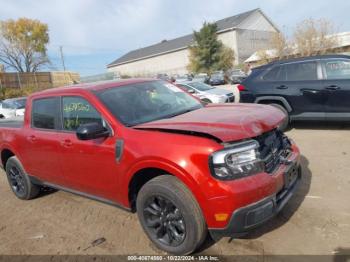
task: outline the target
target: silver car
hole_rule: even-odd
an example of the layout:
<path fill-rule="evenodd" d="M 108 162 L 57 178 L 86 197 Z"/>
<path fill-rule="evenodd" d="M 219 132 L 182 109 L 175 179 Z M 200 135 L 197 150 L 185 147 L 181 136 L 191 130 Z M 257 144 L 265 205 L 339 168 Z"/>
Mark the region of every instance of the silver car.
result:
<path fill-rule="evenodd" d="M 25 106 L 27 98 L 25 97 L 19 97 L 21 98 L 16 98 L 6 99 L 0 102 L 0 118 L 9 118 L 21 116 L 24 116 L 25 108 Z"/>
<path fill-rule="evenodd" d="M 183 89 L 192 94 L 200 99 L 204 102 L 209 103 L 227 103 L 234 102 L 235 98 L 232 91 L 230 91 L 223 89 L 211 86 L 201 82 L 196 82 L 192 81 L 190 82 L 186 82 L 176 83 L 179 87 Z"/>

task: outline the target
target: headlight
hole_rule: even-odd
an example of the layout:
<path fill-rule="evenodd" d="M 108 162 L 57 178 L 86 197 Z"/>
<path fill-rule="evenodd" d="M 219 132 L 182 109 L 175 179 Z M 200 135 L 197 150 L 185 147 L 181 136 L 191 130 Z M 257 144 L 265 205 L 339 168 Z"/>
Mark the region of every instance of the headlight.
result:
<path fill-rule="evenodd" d="M 263 163 L 259 158 L 259 153 L 257 150 L 259 146 L 258 141 L 251 141 L 240 143 L 230 146 L 224 149 L 213 153 L 210 158 L 210 165 L 211 171 L 213 176 L 221 180 L 232 180 L 252 175 L 264 171 L 264 167 Z"/>

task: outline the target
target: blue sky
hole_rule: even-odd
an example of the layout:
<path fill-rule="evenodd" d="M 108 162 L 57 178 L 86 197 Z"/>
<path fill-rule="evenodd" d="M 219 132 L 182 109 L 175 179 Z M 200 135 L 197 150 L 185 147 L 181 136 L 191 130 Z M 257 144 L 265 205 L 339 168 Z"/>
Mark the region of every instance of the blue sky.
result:
<path fill-rule="evenodd" d="M 350 31 L 350 21 L 349 17 L 350 1 L 344 0 L 334 0 L 330 1 L 314 0 L 305 1 L 270 0 L 266 1 L 250 0 L 245 1 L 239 0 L 180 0 L 174 1 L 164 0 L 32 0 L 0 0 L 0 20 L 13 19 L 24 17 L 39 19 L 49 25 L 50 43 L 48 49 L 52 64 L 49 69 L 61 71 L 62 67 L 59 51 L 59 46 L 63 46 L 66 66 L 67 70 L 78 71 L 82 76 L 106 72 L 106 65 L 130 50 L 142 47 L 159 42 L 164 39 L 170 39 L 198 30 L 204 21 L 212 22 L 242 12 L 260 7 L 282 31 L 290 35 L 297 22 L 307 18 L 325 18 L 333 22 L 337 31 Z"/>

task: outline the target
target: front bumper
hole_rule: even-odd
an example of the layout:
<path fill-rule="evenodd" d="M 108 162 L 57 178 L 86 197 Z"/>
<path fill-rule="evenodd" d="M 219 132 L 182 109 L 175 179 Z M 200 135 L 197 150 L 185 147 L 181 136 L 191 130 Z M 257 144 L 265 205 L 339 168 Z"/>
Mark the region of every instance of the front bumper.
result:
<path fill-rule="evenodd" d="M 252 204 L 242 207 L 234 211 L 229 222 L 225 228 L 221 228 L 217 229 L 213 228 L 209 228 L 209 232 L 211 236 L 214 240 L 218 240 L 223 237 L 239 237 L 247 234 L 251 230 L 263 224 L 279 213 L 286 204 L 290 199 L 294 193 L 301 179 L 301 166 L 296 166 L 294 171 L 297 172 L 297 179 L 286 188 L 283 189 L 276 194 L 272 195 Z"/>

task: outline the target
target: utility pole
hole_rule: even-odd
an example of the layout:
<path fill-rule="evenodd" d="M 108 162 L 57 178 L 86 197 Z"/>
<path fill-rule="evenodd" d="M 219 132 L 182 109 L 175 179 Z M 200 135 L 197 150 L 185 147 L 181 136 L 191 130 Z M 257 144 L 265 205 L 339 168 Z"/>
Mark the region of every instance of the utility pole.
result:
<path fill-rule="evenodd" d="M 59 48 L 60 50 L 61 60 L 63 68 L 64 79 L 66 83 L 64 84 L 67 84 L 68 80 L 67 82 L 66 75 L 66 71 L 64 58 L 63 51 L 63 46 L 60 46 Z"/>
<path fill-rule="evenodd" d="M 64 59 L 63 52 L 63 46 L 60 46 L 59 48 L 60 50 L 61 60 L 63 68 L 64 73 L 66 71 Z"/>

